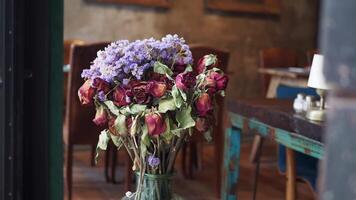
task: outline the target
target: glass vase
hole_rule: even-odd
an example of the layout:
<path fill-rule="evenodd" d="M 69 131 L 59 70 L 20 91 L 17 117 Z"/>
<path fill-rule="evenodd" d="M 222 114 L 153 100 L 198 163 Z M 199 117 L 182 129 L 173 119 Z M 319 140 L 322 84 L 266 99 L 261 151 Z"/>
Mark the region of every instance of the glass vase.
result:
<path fill-rule="evenodd" d="M 143 176 L 143 180 L 140 179 L 140 174 L 136 174 L 137 186 L 137 194 L 138 196 L 140 192 L 140 198 L 136 200 L 171 200 L 173 196 L 172 185 L 172 179 L 173 175 L 169 174 L 160 175 L 150 174 L 146 174 Z M 142 185 L 141 190 L 139 186 L 139 185 L 142 181 Z"/>
<path fill-rule="evenodd" d="M 172 181 L 173 175 L 171 174 L 155 175 L 157 174 L 146 174 L 143 176 L 143 180 L 141 181 L 139 172 L 136 175 L 136 192 L 134 193 L 127 193 L 126 196 L 121 200 L 182 200 L 182 198 L 173 193 L 172 185 Z M 140 188 L 140 183 L 142 183 L 141 187 Z"/>

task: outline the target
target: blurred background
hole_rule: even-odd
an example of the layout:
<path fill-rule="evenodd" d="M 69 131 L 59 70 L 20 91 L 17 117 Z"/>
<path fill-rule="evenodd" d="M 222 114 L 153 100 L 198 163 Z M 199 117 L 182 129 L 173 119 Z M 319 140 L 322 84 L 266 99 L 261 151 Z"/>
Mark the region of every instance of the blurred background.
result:
<path fill-rule="evenodd" d="M 252 12 L 235 12 L 230 10 L 209 8 L 209 1 L 201 0 L 186 0 L 166 1 L 169 7 L 165 8 L 154 6 L 145 6 L 129 3 L 117 3 L 113 0 L 109 3 L 105 1 L 81 0 L 64 0 L 64 39 L 79 39 L 90 42 L 97 41 L 110 41 L 122 39 L 134 40 L 153 37 L 160 38 L 169 33 L 175 33 L 186 39 L 188 44 L 204 44 L 215 48 L 229 50 L 230 56 L 228 69 L 232 74 L 227 94 L 232 98 L 243 96 L 258 96 L 262 91 L 258 81 L 259 75 L 257 71 L 260 65 L 259 60 L 259 51 L 265 48 L 277 47 L 291 49 L 299 51 L 298 60 L 299 65 L 305 65 L 307 61 L 304 52 L 316 48 L 319 13 L 319 0 L 281 0 L 278 15 L 272 15 Z M 232 2 L 243 2 L 248 5 L 259 4 L 264 1 L 219 0 L 218 2 L 227 2 L 227 7 Z"/>

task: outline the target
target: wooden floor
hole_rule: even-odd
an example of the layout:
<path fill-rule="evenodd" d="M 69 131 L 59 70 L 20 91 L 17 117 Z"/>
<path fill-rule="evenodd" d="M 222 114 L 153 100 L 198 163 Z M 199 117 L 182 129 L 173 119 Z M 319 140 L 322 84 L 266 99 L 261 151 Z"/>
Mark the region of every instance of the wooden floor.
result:
<path fill-rule="evenodd" d="M 101 159 L 97 167 L 90 167 L 89 160 L 90 151 L 82 148 L 75 151 L 74 159 L 73 180 L 73 200 L 119 200 L 125 192 L 122 184 L 111 184 L 105 182 L 103 168 L 103 162 Z M 184 179 L 179 171 L 175 179 L 174 188 L 176 193 L 188 200 L 214 200 L 218 199 L 215 191 L 214 164 L 212 157 L 212 147 L 206 144 L 203 152 L 203 169 L 196 173 L 196 178 L 193 180 Z M 276 165 L 275 144 L 266 144 L 264 148 L 259 185 L 257 197 L 258 200 L 283 200 L 285 195 L 285 177 L 279 174 Z M 239 195 L 239 199 L 244 200 L 252 199 L 254 165 L 248 161 L 249 152 L 251 148 L 250 143 L 245 143 L 242 147 L 242 151 L 240 179 L 238 187 Z M 298 183 L 298 199 L 303 200 L 314 200 L 313 195 L 307 185 L 303 183 Z M 123 167 L 119 164 L 117 171 L 117 180 L 122 180 L 122 174 L 120 171 Z M 179 162 L 176 168 L 179 169 Z"/>

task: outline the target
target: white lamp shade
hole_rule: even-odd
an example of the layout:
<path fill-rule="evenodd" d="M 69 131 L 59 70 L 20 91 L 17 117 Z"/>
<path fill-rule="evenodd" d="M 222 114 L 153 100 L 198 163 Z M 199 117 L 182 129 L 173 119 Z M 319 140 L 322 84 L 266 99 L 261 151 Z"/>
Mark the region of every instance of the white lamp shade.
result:
<path fill-rule="evenodd" d="M 330 87 L 326 80 L 326 79 L 323 72 L 323 61 L 324 59 L 322 55 L 316 54 L 315 54 L 313 58 L 312 64 L 309 76 L 308 82 L 308 86 L 314 88 L 318 89 L 322 89 L 326 90 L 330 89 Z"/>

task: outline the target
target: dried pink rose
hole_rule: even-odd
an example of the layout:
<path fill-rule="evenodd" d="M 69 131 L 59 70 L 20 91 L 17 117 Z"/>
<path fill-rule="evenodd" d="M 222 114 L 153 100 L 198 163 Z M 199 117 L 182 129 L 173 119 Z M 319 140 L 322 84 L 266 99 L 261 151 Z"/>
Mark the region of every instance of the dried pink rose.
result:
<path fill-rule="evenodd" d="M 86 80 L 83 85 L 79 88 L 78 93 L 79 99 L 82 105 L 88 105 L 92 103 L 93 102 L 93 98 L 95 94 L 95 90 L 92 86 L 91 88 L 91 82 L 90 80 Z"/>
<path fill-rule="evenodd" d="M 228 81 L 228 77 L 225 75 L 223 75 L 217 72 L 212 72 L 209 74 L 209 78 L 213 79 L 216 83 L 216 89 L 218 90 L 222 90 L 226 89 Z"/>
<path fill-rule="evenodd" d="M 147 85 L 147 89 L 149 93 L 153 96 L 158 98 L 162 97 L 165 93 L 167 89 L 166 83 L 162 82 L 152 81 Z"/>
<path fill-rule="evenodd" d="M 148 128 L 148 134 L 152 136 L 159 135 L 165 132 L 166 130 L 166 124 L 164 119 L 161 114 L 157 113 L 150 113 L 145 115 L 145 121 Z"/>
<path fill-rule="evenodd" d="M 202 85 L 202 89 L 207 89 L 207 92 L 210 94 L 214 94 L 216 91 L 216 81 L 212 78 L 208 76 L 209 77 L 206 77 Z"/>
<path fill-rule="evenodd" d="M 212 106 L 211 98 L 208 93 L 202 93 L 198 98 L 195 103 L 196 108 L 198 112 L 199 116 L 206 116 L 210 110 L 211 111 L 213 108 L 213 104 Z"/>
<path fill-rule="evenodd" d="M 96 114 L 94 119 L 93 120 L 94 123 L 99 126 L 102 126 L 106 124 L 108 120 L 107 118 L 107 114 L 103 106 L 101 106 L 96 109 Z"/>

